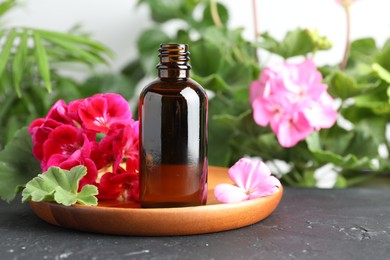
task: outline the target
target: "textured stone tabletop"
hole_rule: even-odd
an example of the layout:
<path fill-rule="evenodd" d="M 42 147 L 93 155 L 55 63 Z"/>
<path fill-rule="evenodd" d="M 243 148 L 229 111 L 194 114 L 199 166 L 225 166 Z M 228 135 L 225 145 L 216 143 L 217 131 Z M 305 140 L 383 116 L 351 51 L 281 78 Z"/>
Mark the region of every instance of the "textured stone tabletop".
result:
<path fill-rule="evenodd" d="M 131 259 L 324 259 L 390 259 L 390 189 L 360 189 L 328 190 L 286 188 L 282 201 L 275 212 L 268 218 L 254 225 L 235 230 L 211 234 L 175 237 L 135 237 L 113 236 L 81 232 L 65 229 L 50 225 L 37 218 L 28 205 L 15 201 L 10 204 L 0 201 L 0 259 Z"/>

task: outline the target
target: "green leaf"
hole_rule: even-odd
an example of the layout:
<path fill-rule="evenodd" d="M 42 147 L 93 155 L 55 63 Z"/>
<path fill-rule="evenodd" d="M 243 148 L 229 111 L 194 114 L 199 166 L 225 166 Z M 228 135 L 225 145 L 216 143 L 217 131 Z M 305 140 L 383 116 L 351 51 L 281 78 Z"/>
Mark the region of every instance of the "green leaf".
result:
<path fill-rule="evenodd" d="M 99 92 L 103 93 L 108 92 L 112 92 L 117 93 L 121 95 L 125 98 L 129 100 L 132 98 L 136 87 L 135 83 L 130 82 L 130 80 L 125 75 L 119 74 L 104 74 L 100 75 L 97 75 L 90 78 L 86 81 L 80 89 L 81 93 L 86 97 L 93 95 L 95 93 Z"/>
<path fill-rule="evenodd" d="M 337 177 L 335 185 L 334 183 L 334 188 L 345 188 L 349 186 L 346 178 L 340 174 Z"/>
<path fill-rule="evenodd" d="M 376 87 L 376 85 L 370 84 L 358 84 L 354 78 L 350 77 L 344 73 L 340 71 L 336 71 L 330 80 L 330 84 L 328 90 L 329 92 L 332 96 L 341 98 L 343 100 L 362 94 L 375 87 Z"/>
<path fill-rule="evenodd" d="M 28 36 L 28 32 L 24 31 L 20 39 L 20 41 L 19 46 L 14 58 L 12 67 L 13 77 L 14 87 L 18 96 L 19 97 L 23 96 L 22 95 L 20 88 L 20 83 L 22 78 L 25 65 L 26 55 L 27 57 L 28 43 L 27 44 Z"/>
<path fill-rule="evenodd" d="M 377 63 L 373 63 L 372 65 L 372 69 L 377 73 L 380 78 L 390 84 L 390 72 Z"/>
<path fill-rule="evenodd" d="M 75 44 L 76 43 L 83 44 L 81 45 L 87 46 L 94 50 L 102 52 L 110 56 L 112 56 L 112 51 L 107 48 L 107 47 L 100 43 L 92 40 L 87 37 L 78 35 L 69 34 L 51 31 L 43 30 L 39 30 L 35 29 L 34 31 L 43 37 L 46 37 L 55 38 L 59 40 L 70 42 Z"/>
<path fill-rule="evenodd" d="M 78 203 L 86 205 L 95 206 L 97 205 L 97 198 L 94 196 L 98 194 L 97 187 L 92 185 L 85 185 L 78 193 L 79 182 L 82 177 L 86 175 L 87 171 L 86 166 L 76 166 L 69 171 L 61 169 L 57 167 L 50 167 L 47 172 L 40 174 L 27 183 L 22 195 L 22 201 L 25 202 L 30 200 L 38 202 L 43 201 L 54 201 L 65 206 L 69 206 Z"/>
<path fill-rule="evenodd" d="M 203 27 L 211 27 L 215 26 L 212 16 L 211 11 L 211 7 L 209 2 L 204 10 L 202 18 L 201 23 Z M 229 14 L 228 10 L 225 6 L 220 3 L 216 3 L 218 14 L 219 17 L 221 21 L 222 25 L 226 26 L 227 22 L 228 22 Z"/>
<path fill-rule="evenodd" d="M 8 34 L 6 37 L 6 40 L 3 46 L 2 47 L 0 54 L 0 76 L 2 76 L 4 70 L 9 60 L 9 56 L 10 56 L 14 41 L 15 38 L 17 34 L 14 28 Z"/>
<path fill-rule="evenodd" d="M 280 43 L 276 40 L 267 33 L 262 34 L 262 42 L 258 42 L 256 45 L 267 50 L 271 52 L 279 55 L 286 59 L 292 57 L 296 56 L 305 55 L 313 51 L 315 47 L 309 34 L 306 30 L 303 30 L 299 28 L 295 30 L 287 32 L 285 37 Z"/>
<path fill-rule="evenodd" d="M 131 86 L 131 87 L 135 87 L 140 80 L 144 77 L 145 77 L 145 72 L 142 67 L 141 61 L 138 59 L 129 63 L 126 67 L 122 69 L 121 73 L 128 78 L 132 85 Z"/>
<path fill-rule="evenodd" d="M 388 87 L 384 88 L 384 87 L 380 88 L 379 88 L 377 92 L 362 95 L 355 97 L 355 104 L 354 108 L 357 109 L 362 108 L 366 108 L 372 111 L 374 114 L 379 115 L 386 115 L 390 114 L 390 107 L 388 99 L 386 92 L 388 89 Z"/>
<path fill-rule="evenodd" d="M 18 191 L 18 187 L 23 186 L 41 171 L 39 163 L 32 154 L 32 142 L 31 137 L 28 133 L 26 127 L 18 131 L 12 141 L 0 153 L 0 198 L 9 202 L 14 199 Z"/>
<path fill-rule="evenodd" d="M 180 18 L 185 19 L 191 19 L 193 10 L 199 1 L 189 0 L 184 1 L 180 0 L 141 0 L 140 3 L 147 4 L 150 8 L 152 19 L 156 22 L 163 23 L 172 19 L 176 19 Z"/>
<path fill-rule="evenodd" d="M 365 153 L 363 150 L 368 149 L 367 139 L 365 140 L 359 135 L 355 134 L 355 132 L 348 132 L 335 126 L 332 128 L 336 128 L 337 132 L 326 133 L 325 136 L 320 137 L 320 133 L 314 133 L 306 138 L 307 147 L 320 165 L 328 163 L 331 163 L 344 169 L 354 169 L 358 170 L 369 169 L 372 167 L 369 157 L 364 157 L 367 153 L 371 155 L 371 151 Z M 357 154 L 355 148 L 365 146 L 365 149 L 359 149 L 363 151 Z M 338 140 L 342 144 L 337 144 Z"/>
<path fill-rule="evenodd" d="M 320 138 L 318 131 L 314 132 L 305 139 L 306 142 L 310 151 L 315 151 L 322 150 Z"/>
<path fill-rule="evenodd" d="M 351 154 L 350 154 L 346 156 L 341 156 L 334 153 L 330 151 L 314 151 L 312 152 L 316 159 L 322 164 L 331 163 L 344 169 L 354 169 L 359 170 L 368 169 L 372 167 L 371 162 L 370 164 L 370 159 L 366 157 L 361 158 L 357 158 L 357 157 Z"/>
<path fill-rule="evenodd" d="M 390 105 L 390 87 L 387 88 L 388 104 L 389 103 Z"/>
<path fill-rule="evenodd" d="M 197 74 L 192 74 L 192 78 L 202 85 L 205 88 L 209 90 L 216 91 L 227 91 L 229 88 L 225 81 L 223 80 L 221 76 L 216 74 L 212 74 L 206 77 L 202 77 L 195 75 Z"/>
<path fill-rule="evenodd" d="M 378 51 L 375 40 L 372 38 L 362 38 L 364 39 L 359 39 L 352 42 L 351 45 L 349 61 L 347 62 L 358 62 L 371 63 L 373 57 Z"/>
<path fill-rule="evenodd" d="M 381 51 L 375 56 L 374 60 L 378 63 L 384 68 L 389 71 L 390 71 L 390 39 L 388 39 L 386 43 L 384 45 Z"/>
<path fill-rule="evenodd" d="M 200 76 L 204 77 L 208 76 L 212 74 L 216 74 L 219 70 L 221 68 L 223 56 L 219 49 L 216 45 L 203 41 L 192 45 L 190 49 L 191 55 L 191 63 L 194 73 Z"/>
<path fill-rule="evenodd" d="M 4 15 L 6 13 L 15 6 L 15 0 L 7 0 L 1 3 L 0 4 L 0 16 Z"/>
<path fill-rule="evenodd" d="M 46 86 L 46 88 L 49 93 L 52 91 L 51 80 L 49 64 L 48 57 L 45 49 L 41 42 L 41 38 L 38 32 L 34 32 L 34 40 L 35 54 L 40 75 L 44 81 Z"/>
<path fill-rule="evenodd" d="M 225 80 L 228 85 L 234 88 L 241 87 L 245 87 L 247 90 L 252 80 L 252 67 L 248 65 L 241 63 L 235 63 L 234 65 L 228 66 L 224 66 L 221 70 L 221 77 Z"/>
<path fill-rule="evenodd" d="M 95 53 L 82 49 L 83 46 L 80 46 L 74 42 L 68 41 L 63 40 L 49 34 L 42 34 L 41 37 L 46 40 L 55 44 L 61 47 L 68 52 L 78 56 L 82 59 L 80 60 L 85 60 L 91 63 L 92 64 L 96 63 L 100 63 L 107 64 L 107 62 L 104 58 L 100 56 Z"/>
<path fill-rule="evenodd" d="M 153 28 L 155 29 L 150 29 L 143 32 L 139 38 L 137 42 L 138 49 L 140 53 L 140 57 L 142 66 L 146 74 L 150 74 L 155 75 L 156 73 L 155 68 L 158 63 L 158 49 L 161 43 L 169 43 L 171 38 L 160 29 L 162 28 Z"/>

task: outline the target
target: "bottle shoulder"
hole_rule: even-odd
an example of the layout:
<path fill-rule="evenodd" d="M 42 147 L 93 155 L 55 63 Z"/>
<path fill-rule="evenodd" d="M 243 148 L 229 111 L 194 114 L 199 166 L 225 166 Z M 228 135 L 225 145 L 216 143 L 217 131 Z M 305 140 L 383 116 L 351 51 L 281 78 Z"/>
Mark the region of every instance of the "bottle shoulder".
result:
<path fill-rule="evenodd" d="M 159 78 L 157 78 L 144 87 L 142 91 L 141 92 L 140 97 L 144 96 L 148 93 L 151 93 L 163 95 L 168 95 L 181 92 L 185 89 L 189 88 L 193 90 L 198 93 L 198 95 L 204 96 L 208 97 L 205 90 L 199 83 L 194 80 L 190 78 L 183 79 L 177 80 L 163 80 Z"/>

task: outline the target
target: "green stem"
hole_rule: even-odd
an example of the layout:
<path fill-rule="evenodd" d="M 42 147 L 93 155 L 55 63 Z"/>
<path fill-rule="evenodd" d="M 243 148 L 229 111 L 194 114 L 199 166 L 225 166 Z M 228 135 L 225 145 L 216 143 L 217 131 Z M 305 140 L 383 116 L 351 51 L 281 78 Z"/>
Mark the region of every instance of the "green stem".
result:
<path fill-rule="evenodd" d="M 246 61 L 245 60 L 243 56 L 242 53 L 239 49 L 239 48 L 235 46 L 234 48 L 233 46 L 233 50 L 232 48 L 234 54 L 238 61 L 242 62 Z"/>
<path fill-rule="evenodd" d="M 220 18 L 218 11 L 218 7 L 216 1 L 212 0 L 210 0 L 210 6 L 211 16 L 216 27 L 218 28 L 222 28 L 223 26 L 223 25 Z"/>
<path fill-rule="evenodd" d="M 346 38 L 346 44 L 342 62 L 341 61 L 340 68 L 342 70 L 344 70 L 346 67 L 349 55 L 350 49 L 350 44 L 351 46 L 350 39 L 351 27 L 350 14 L 350 10 L 349 5 L 344 6 L 344 7 L 346 15 L 346 23 L 347 27 Z"/>

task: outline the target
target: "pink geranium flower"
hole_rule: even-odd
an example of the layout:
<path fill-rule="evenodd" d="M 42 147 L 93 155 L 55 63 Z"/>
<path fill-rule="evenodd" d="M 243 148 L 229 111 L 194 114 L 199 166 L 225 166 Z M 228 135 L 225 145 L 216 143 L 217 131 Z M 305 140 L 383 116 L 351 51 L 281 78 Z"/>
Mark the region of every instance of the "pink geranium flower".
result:
<path fill-rule="evenodd" d="M 32 136 L 33 144 L 33 154 L 41 163 L 41 167 L 43 172 L 53 165 L 66 170 L 81 164 L 87 168 L 87 173 L 80 181 L 79 186 L 80 190 L 85 184 L 92 184 L 97 186 L 99 190 L 99 199 L 116 199 L 120 197 L 136 200 L 138 199 L 138 167 L 139 162 L 138 133 L 138 121 L 133 120 L 129 105 L 124 98 L 117 94 L 98 94 L 91 97 L 72 101 L 67 105 L 64 101 L 60 100 L 54 104 L 45 118 L 36 119 L 30 124 L 29 132 Z M 109 169 L 106 173 L 102 169 Z"/>
<path fill-rule="evenodd" d="M 99 190 L 98 199 L 116 199 L 121 196 L 127 199 L 139 200 L 139 191 L 138 172 L 123 169 L 122 167 L 118 167 L 117 172 L 107 172 L 103 174 L 100 180 L 96 185 Z"/>
<path fill-rule="evenodd" d="M 52 131 L 45 142 L 43 146 L 44 152 L 44 159 L 47 163 L 46 167 L 42 170 L 46 171 L 50 166 L 57 166 L 59 163 L 68 159 L 76 159 L 82 157 L 89 157 L 91 151 L 90 148 L 90 142 L 82 130 L 70 125 L 61 125 Z"/>
<path fill-rule="evenodd" d="M 139 126 L 138 121 L 135 121 L 130 124 L 125 125 L 119 124 L 112 127 L 113 129 L 101 140 L 100 145 L 100 150 L 106 155 L 107 159 L 114 161 L 113 167 L 114 172 L 120 164 L 126 161 L 128 163 L 135 161 L 139 162 L 138 161 L 139 155 Z"/>
<path fill-rule="evenodd" d="M 307 59 L 301 63 L 295 64 L 286 63 L 278 64 L 265 68 L 260 75 L 260 79 L 251 83 L 250 90 L 250 99 L 253 111 L 254 121 L 261 126 L 265 126 L 270 125 L 271 129 L 276 135 L 281 146 L 286 147 L 291 147 L 303 140 L 314 131 L 323 128 L 330 128 L 336 121 L 337 117 L 337 113 L 334 107 L 334 100 L 327 92 L 327 85 L 322 83 L 322 76 L 311 59 Z"/>
<path fill-rule="evenodd" d="M 86 184 L 94 183 L 97 177 L 97 169 L 96 165 L 90 157 L 91 153 L 91 148 L 94 141 L 89 140 L 82 130 L 73 126 L 64 124 L 59 126 L 52 131 L 49 135 L 43 146 L 44 155 L 43 160 L 42 170 L 45 171 L 52 166 L 56 166 L 69 171 L 73 167 L 79 165 L 84 165 L 87 169 L 87 175 L 82 178 L 79 185 L 81 189 Z"/>
<path fill-rule="evenodd" d="M 125 124 L 133 122 L 131 111 L 127 102 L 123 97 L 118 94 L 97 94 L 93 96 L 84 100 L 78 107 L 79 111 L 78 114 L 80 118 L 83 123 L 84 128 L 98 132 L 107 133 L 109 132 L 111 126 L 117 123 Z"/>
<path fill-rule="evenodd" d="M 228 172 L 230 179 L 237 185 L 225 184 L 218 184 L 215 188 L 214 193 L 218 201 L 225 203 L 239 202 L 241 201 L 248 200 L 270 195 L 278 191 L 281 185 L 278 179 L 271 175 L 269 168 L 261 161 L 256 161 L 246 158 L 242 158 L 231 167 Z"/>

